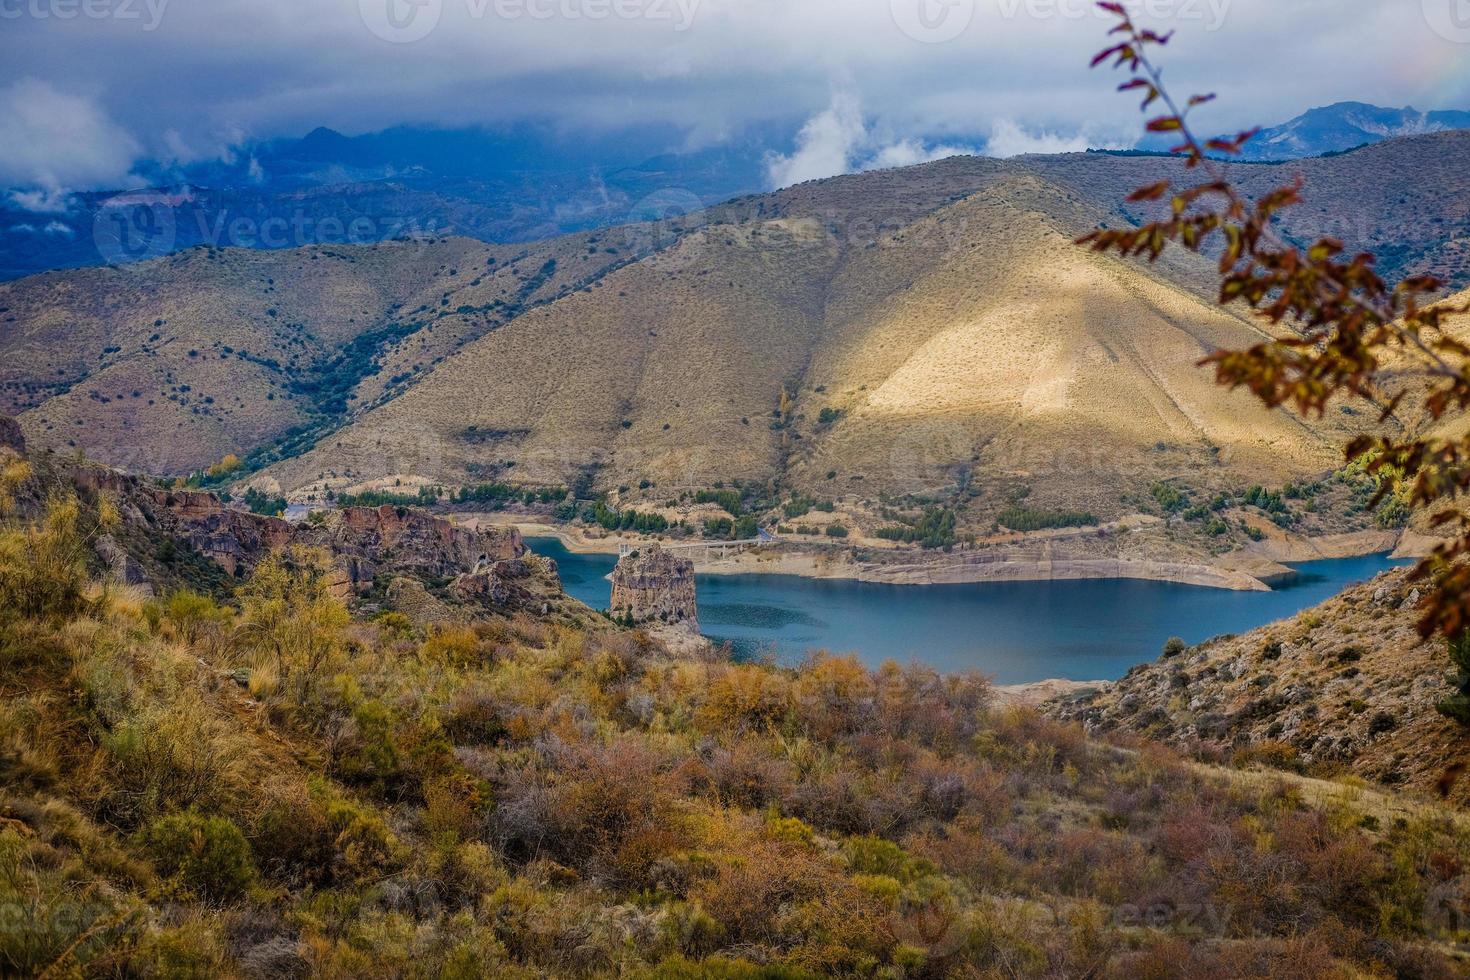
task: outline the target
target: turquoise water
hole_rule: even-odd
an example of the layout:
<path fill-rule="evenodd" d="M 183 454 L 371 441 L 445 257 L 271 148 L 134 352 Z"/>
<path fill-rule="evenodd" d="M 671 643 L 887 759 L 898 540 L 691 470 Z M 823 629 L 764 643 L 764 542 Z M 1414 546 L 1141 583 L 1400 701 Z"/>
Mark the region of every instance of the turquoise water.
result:
<path fill-rule="evenodd" d="M 785 663 L 799 660 L 810 648 L 855 654 L 873 666 L 886 659 L 921 661 L 941 670 L 979 669 L 1004 685 L 1057 677 L 1084 680 L 1117 678 L 1135 664 L 1156 658 L 1166 638 L 1177 635 L 1192 643 L 1225 633 L 1240 633 L 1293 614 L 1401 562 L 1377 555 L 1303 563 L 1271 592 L 1238 592 L 1179 584 L 1129 580 L 993 583 L 922 586 L 902 586 L 773 575 L 697 576 L 697 597 L 701 627 L 706 636 L 729 641 L 742 656 L 770 652 Z M 596 608 L 608 606 L 613 556 L 571 554 L 555 538 L 532 538 L 527 544 L 558 562 L 567 592 Z"/>

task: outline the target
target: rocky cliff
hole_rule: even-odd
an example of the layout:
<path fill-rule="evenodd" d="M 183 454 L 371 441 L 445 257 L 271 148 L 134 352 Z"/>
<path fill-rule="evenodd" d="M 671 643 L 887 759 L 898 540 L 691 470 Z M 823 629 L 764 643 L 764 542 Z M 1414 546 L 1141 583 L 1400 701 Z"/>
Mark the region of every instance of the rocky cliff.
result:
<path fill-rule="evenodd" d="M 1046 708 L 1053 715 L 1081 721 L 1091 734 L 1125 732 L 1159 739 L 1207 757 L 1257 761 L 1324 776 L 1348 773 L 1385 784 L 1438 793 L 1442 777 L 1470 759 L 1470 733 L 1437 713 L 1434 705 L 1450 693 L 1444 678 L 1450 664 L 1441 640 L 1422 641 L 1415 627 L 1419 592 L 1405 571 L 1396 569 L 1293 617 L 1240 636 L 1223 637 L 1134 668 L 1112 687 L 1089 698 L 1059 699 Z M 1470 802 L 1470 780 L 1460 780 L 1442 790 L 1461 805 Z"/>
<path fill-rule="evenodd" d="M 697 632 L 698 626 L 693 562 L 679 558 L 655 544 L 648 548 L 630 553 L 621 558 L 613 570 L 610 608 L 614 616 L 641 623 L 655 621 L 671 624 L 682 624 Z"/>
<path fill-rule="evenodd" d="M 377 508 L 355 507 L 324 512 L 320 522 L 298 525 L 293 536 L 300 542 L 330 550 L 355 593 L 371 589 L 381 567 L 385 566 L 429 580 L 443 580 L 471 572 L 484 563 L 518 559 L 527 552 L 518 530 L 508 527 L 467 528 L 417 510 L 385 505 Z"/>
<path fill-rule="evenodd" d="M 172 559 L 178 547 L 203 557 L 227 577 L 241 578 L 271 551 L 296 544 L 325 549 L 332 557 L 340 576 L 334 587 L 343 596 L 365 594 L 399 576 L 410 576 L 432 587 L 449 586 L 449 594 L 500 606 L 536 603 L 561 590 L 554 562 L 526 563 L 527 550 L 517 529 L 506 527 L 466 528 L 418 510 L 388 506 L 330 511 L 298 525 L 230 507 L 211 493 L 158 487 L 146 481 L 103 468 L 83 466 L 74 473 L 74 483 L 85 496 L 107 495 L 121 514 L 121 528 L 99 545 L 99 557 L 115 579 L 132 584 L 147 584 L 146 566 Z M 496 578 L 495 589 L 475 584 L 492 572 Z M 161 544 L 170 557 L 162 560 L 156 552 Z"/>

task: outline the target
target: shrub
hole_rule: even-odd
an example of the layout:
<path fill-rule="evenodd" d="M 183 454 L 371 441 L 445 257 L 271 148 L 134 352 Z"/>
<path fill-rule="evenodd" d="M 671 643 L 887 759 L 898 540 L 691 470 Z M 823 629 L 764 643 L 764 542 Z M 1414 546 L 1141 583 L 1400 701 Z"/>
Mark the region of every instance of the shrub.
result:
<path fill-rule="evenodd" d="M 218 903 L 233 901 L 241 896 L 254 878 L 255 871 L 249 846 L 240 828 L 222 816 L 206 816 L 190 811 L 164 817 L 151 824 L 142 835 L 142 842 L 161 872 L 201 898 Z"/>
<path fill-rule="evenodd" d="M 1150 489 L 1151 494 L 1155 500 L 1166 513 L 1173 513 L 1181 510 L 1187 506 L 1188 500 L 1187 495 L 1178 488 L 1170 484 L 1161 481 L 1154 483 Z"/>
<path fill-rule="evenodd" d="M 1446 641 L 1447 652 L 1453 669 L 1447 677 L 1447 682 L 1454 691 L 1435 706 L 1439 713 L 1465 726 L 1470 727 L 1470 629 L 1455 639 Z"/>
<path fill-rule="evenodd" d="M 847 538 L 849 534 L 848 528 L 840 524 L 829 524 L 825 530 L 825 534 L 830 537 L 839 538 Z"/>

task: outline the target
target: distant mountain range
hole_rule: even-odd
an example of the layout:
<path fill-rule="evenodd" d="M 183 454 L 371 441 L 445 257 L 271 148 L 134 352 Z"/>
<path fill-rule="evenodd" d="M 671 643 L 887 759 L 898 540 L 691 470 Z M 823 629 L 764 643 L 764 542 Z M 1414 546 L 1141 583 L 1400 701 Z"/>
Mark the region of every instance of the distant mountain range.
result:
<path fill-rule="evenodd" d="M 622 130 L 612 134 L 564 133 L 522 125 L 500 130 L 399 128 L 353 137 L 320 127 L 303 138 L 258 143 L 240 150 L 228 161 L 211 160 L 179 168 L 151 161 L 136 168 L 146 188 L 73 195 L 62 213 L 28 210 L 16 196 L 0 190 L 0 281 L 48 269 L 122 263 L 200 245 L 270 248 L 366 243 L 398 238 L 456 234 L 491 242 L 524 242 L 582 230 L 681 214 L 763 188 L 765 149 L 781 145 L 781 132 L 755 130 L 714 147 L 685 152 L 667 150 L 682 138 L 670 126 Z"/>
<path fill-rule="evenodd" d="M 1263 129 L 1246 147 L 1243 158 L 1258 161 L 1296 159 L 1346 151 L 1392 138 L 1450 130 L 1470 128 L 1470 111 L 1451 110 L 1422 112 L 1413 108 L 1386 108 L 1358 102 L 1343 102 L 1312 109 L 1281 125 Z"/>
<path fill-rule="evenodd" d="M 320 127 L 300 139 L 271 140 L 244 147 L 227 161 L 213 160 L 181 167 L 146 161 L 136 169 L 147 188 L 74 195 L 61 212 L 34 211 L 0 189 L 0 281 L 48 269 L 120 263 L 200 245 L 270 248 L 342 244 L 453 234 L 495 243 L 529 242 L 561 234 L 681 214 L 765 189 L 768 152 L 790 147 L 796 123 L 754 128 L 720 144 L 692 151 L 679 150 L 683 136 L 673 127 L 650 126 L 605 133 L 563 132 L 526 124 L 497 130 L 401 127 L 353 137 Z M 1470 127 L 1470 112 L 1380 108 L 1358 102 L 1321 107 L 1263 132 L 1247 147 L 1246 160 L 1269 161 L 1318 156 L 1406 135 Z M 1145 140 L 1140 149 L 1165 150 L 1168 144 Z"/>
<path fill-rule="evenodd" d="M 636 492 L 652 503 L 723 483 L 792 487 L 816 498 L 974 492 L 983 527 L 1011 502 L 1113 519 L 1156 481 L 1181 478 L 1203 493 L 1317 475 L 1337 464 L 1339 447 L 1368 417 L 1344 412 L 1305 422 L 1218 387 L 1196 362 L 1211 350 L 1252 345 L 1266 336 L 1254 318 L 1215 306 L 1219 279 L 1209 258 L 1172 253 L 1153 265 L 1118 261 L 1072 244 L 1087 229 L 1146 221 L 1151 206 L 1123 203 L 1129 189 L 1184 173 L 1177 158 L 1096 152 L 995 159 L 969 156 L 800 184 L 779 192 L 741 198 L 681 220 L 582 231 L 533 243 L 490 245 L 467 237 L 289 249 L 200 248 L 134 265 L 51 272 L 0 285 L 0 414 L 16 415 L 32 445 L 85 454 L 136 471 L 179 475 L 239 454 L 263 490 L 305 492 L 423 480 L 455 486 L 502 481 Z M 1357 152 L 1302 161 L 1309 200 L 1281 217 L 1277 233 L 1299 244 L 1329 233 L 1377 254 L 1385 277 L 1431 272 L 1462 289 L 1470 283 L 1470 131 L 1394 139 Z M 1239 164 L 1234 175 L 1249 196 L 1259 195 L 1288 177 L 1274 164 Z"/>

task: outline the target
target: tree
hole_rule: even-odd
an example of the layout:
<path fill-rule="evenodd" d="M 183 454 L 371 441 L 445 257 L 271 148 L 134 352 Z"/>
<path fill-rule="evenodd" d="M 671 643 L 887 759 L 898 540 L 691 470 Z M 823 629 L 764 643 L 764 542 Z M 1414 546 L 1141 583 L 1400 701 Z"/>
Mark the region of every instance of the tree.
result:
<path fill-rule="evenodd" d="M 1445 317 L 1470 310 L 1434 300 L 1447 285 L 1431 275 L 1413 276 L 1390 286 L 1377 275 L 1372 253 L 1345 256 L 1343 242 L 1324 236 L 1304 250 L 1281 239 L 1271 227 L 1276 214 L 1302 201 L 1300 179 L 1250 201 L 1231 183 L 1222 164 L 1255 135 L 1254 129 L 1229 138 L 1200 140 L 1190 127 L 1189 114 L 1215 96 L 1192 95 L 1181 108 L 1166 88 L 1150 52 L 1169 43 L 1170 37 L 1137 27 L 1122 3 L 1104 2 L 1098 6 L 1117 20 L 1110 33 L 1122 38 L 1092 59 L 1094 67 L 1109 61 L 1130 75 L 1118 89 L 1142 94 L 1142 110 L 1160 102 L 1168 112 L 1147 121 L 1148 132 L 1172 134 L 1180 140 L 1172 151 L 1198 180 L 1177 186 L 1168 179 L 1135 190 L 1127 200 L 1166 209 L 1166 216 L 1135 228 L 1098 229 L 1078 240 L 1096 250 L 1156 261 L 1169 245 L 1218 256 L 1221 306 L 1240 301 L 1279 329 L 1280 337 L 1243 350 L 1220 350 L 1203 359 L 1223 386 L 1246 388 L 1270 408 L 1291 404 L 1306 416 L 1320 416 L 1333 398 L 1363 399 L 1378 409 L 1380 425 L 1396 418 L 1406 398 L 1422 404 L 1423 424 L 1403 426 L 1400 434 L 1357 437 L 1343 448 L 1349 461 L 1361 460 L 1368 474 L 1408 478 L 1407 507 L 1435 508 L 1432 523 L 1457 532 L 1414 569 L 1413 578 L 1431 583 L 1418 628 L 1456 641 L 1470 625 L 1470 518 L 1453 502 L 1470 485 L 1470 434 L 1448 435 L 1429 431 L 1448 412 L 1470 407 L 1470 349 L 1443 329 Z M 1402 481 L 1385 477 L 1373 502 L 1374 507 Z"/>

